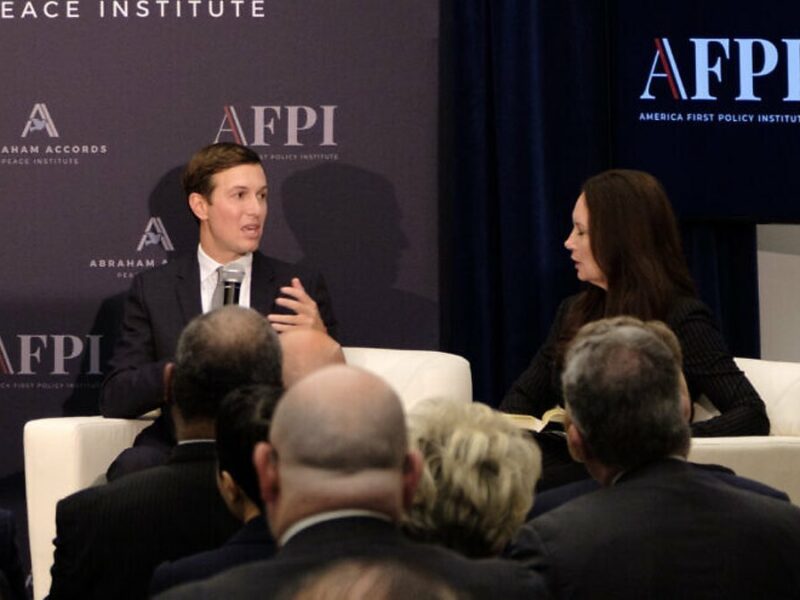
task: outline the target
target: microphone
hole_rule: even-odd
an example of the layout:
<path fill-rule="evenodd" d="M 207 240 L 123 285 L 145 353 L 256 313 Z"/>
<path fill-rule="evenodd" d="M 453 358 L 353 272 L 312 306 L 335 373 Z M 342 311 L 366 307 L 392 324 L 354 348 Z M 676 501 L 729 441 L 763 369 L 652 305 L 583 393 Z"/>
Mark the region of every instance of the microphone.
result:
<path fill-rule="evenodd" d="M 244 269 L 241 265 L 235 264 L 224 266 L 220 274 L 220 278 L 223 284 L 223 305 L 238 305 L 241 285 L 245 275 Z"/>

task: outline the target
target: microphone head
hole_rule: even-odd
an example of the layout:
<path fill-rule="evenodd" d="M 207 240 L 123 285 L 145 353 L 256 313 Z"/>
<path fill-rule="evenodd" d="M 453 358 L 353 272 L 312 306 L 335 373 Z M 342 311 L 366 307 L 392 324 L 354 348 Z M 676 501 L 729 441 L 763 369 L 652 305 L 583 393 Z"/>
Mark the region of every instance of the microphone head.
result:
<path fill-rule="evenodd" d="M 220 275 L 220 279 L 224 282 L 231 282 L 240 283 L 243 281 L 245 274 L 245 270 L 241 265 L 233 263 L 234 264 L 227 265 L 222 268 Z"/>

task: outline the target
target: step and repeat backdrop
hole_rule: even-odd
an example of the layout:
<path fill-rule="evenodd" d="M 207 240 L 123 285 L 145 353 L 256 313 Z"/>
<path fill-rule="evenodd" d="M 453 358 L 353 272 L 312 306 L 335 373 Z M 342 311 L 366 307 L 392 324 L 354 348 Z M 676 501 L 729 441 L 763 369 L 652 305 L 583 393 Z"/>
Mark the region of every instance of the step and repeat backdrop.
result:
<path fill-rule="evenodd" d="M 197 231 L 180 188 L 180 174 L 193 151 L 218 140 L 247 144 L 261 155 L 269 180 L 269 215 L 261 250 L 278 258 L 317 267 L 329 283 L 342 344 L 434 349 L 438 344 L 437 135 L 438 2 L 427 0 L 81 0 L 0 0 L 0 282 L 0 477 L 22 469 L 22 425 L 31 418 L 96 412 L 98 390 L 116 337 L 123 297 L 135 273 L 167 262 L 179 253 L 196 251 Z"/>

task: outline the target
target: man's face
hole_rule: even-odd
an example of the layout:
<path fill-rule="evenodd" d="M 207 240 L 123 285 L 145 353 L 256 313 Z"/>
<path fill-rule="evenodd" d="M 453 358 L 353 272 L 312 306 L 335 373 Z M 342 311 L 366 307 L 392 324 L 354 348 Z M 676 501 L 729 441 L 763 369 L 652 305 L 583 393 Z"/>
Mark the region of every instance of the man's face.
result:
<path fill-rule="evenodd" d="M 205 252 L 217 262 L 225 264 L 258 249 L 268 210 L 267 203 L 267 181 L 263 168 L 257 164 L 243 164 L 215 173 L 212 178 L 212 192 L 208 198 L 196 193 L 191 194 L 189 198 L 190 205 L 194 213 L 200 221 L 200 242 Z"/>

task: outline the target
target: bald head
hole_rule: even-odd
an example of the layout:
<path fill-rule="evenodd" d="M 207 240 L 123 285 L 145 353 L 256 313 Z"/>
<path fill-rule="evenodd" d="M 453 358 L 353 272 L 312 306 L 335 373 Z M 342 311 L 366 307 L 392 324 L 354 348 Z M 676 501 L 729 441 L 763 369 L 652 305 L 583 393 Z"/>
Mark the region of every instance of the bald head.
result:
<path fill-rule="evenodd" d="M 280 341 L 283 354 L 283 379 L 284 387 L 290 388 L 304 377 L 326 366 L 345 363 L 345 358 L 340 345 L 327 334 L 311 328 L 296 328 L 280 334 Z"/>
<path fill-rule="evenodd" d="M 404 508 L 410 505 L 422 469 L 418 452 L 408 450 L 405 420 L 400 400 L 387 383 L 375 375 L 351 366 L 337 365 L 323 368 L 305 377 L 288 390 L 276 406 L 268 441 L 255 446 L 254 458 L 268 520 L 274 536 L 279 540 L 291 525 L 306 517 L 334 510 L 358 509 L 382 513 L 394 521 L 399 520 Z"/>
<path fill-rule="evenodd" d="M 341 365 L 326 367 L 302 379 L 287 392 L 276 408 L 269 439 L 279 454 L 282 464 L 308 467 L 333 473 L 349 474 L 372 469 L 401 469 L 407 449 L 407 441 L 404 415 L 399 398 L 386 382 L 372 374 L 354 367 Z"/>

